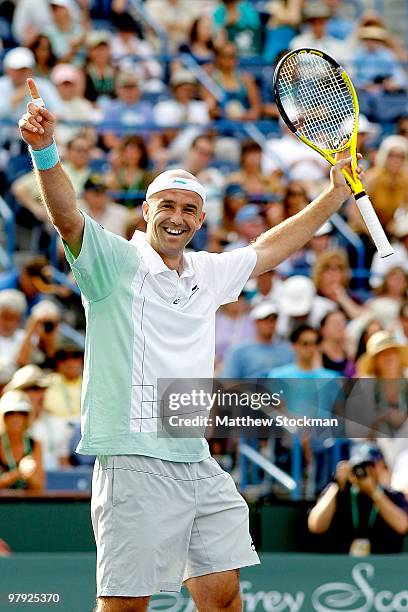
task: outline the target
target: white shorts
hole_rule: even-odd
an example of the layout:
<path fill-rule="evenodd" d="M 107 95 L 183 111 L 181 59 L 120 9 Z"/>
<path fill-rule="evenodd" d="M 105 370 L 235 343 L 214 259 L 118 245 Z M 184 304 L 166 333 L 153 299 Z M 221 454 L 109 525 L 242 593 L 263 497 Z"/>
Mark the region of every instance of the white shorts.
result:
<path fill-rule="evenodd" d="M 161 591 L 180 591 L 182 582 L 192 577 L 258 564 L 259 560 L 250 536 L 247 504 L 238 492 L 230 475 L 223 470 L 212 457 L 198 463 L 178 463 L 137 455 L 99 456 L 95 463 L 92 490 L 91 514 L 97 549 L 97 596 L 124 596 L 129 597 L 148 596 Z"/>

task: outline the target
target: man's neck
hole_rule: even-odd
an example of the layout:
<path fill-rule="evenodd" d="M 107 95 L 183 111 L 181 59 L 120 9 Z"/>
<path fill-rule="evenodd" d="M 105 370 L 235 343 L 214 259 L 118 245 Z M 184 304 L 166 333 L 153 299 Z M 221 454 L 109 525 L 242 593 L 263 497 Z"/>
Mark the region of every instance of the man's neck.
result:
<path fill-rule="evenodd" d="M 300 369 L 306 371 L 312 371 L 315 369 L 315 365 L 313 362 L 307 361 L 302 361 L 298 360 L 296 364 L 299 368 Z"/>
<path fill-rule="evenodd" d="M 268 337 L 257 335 L 257 343 L 264 345 L 268 345 L 272 344 L 273 340 L 273 336 L 268 336 Z"/>
<path fill-rule="evenodd" d="M 175 256 L 168 256 L 159 251 L 156 247 L 152 242 L 149 236 L 145 236 L 147 241 L 154 250 L 158 253 L 165 264 L 170 270 L 176 270 L 180 275 L 183 268 L 183 253 L 178 254 Z"/>

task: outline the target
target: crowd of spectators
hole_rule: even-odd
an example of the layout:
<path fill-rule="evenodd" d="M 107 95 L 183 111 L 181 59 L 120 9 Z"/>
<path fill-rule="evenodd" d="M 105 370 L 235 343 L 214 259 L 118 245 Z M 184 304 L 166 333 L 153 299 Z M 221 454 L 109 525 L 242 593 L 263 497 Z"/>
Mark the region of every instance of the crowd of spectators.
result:
<path fill-rule="evenodd" d="M 220 307 L 216 320 L 216 376 L 232 378 L 307 378 L 371 376 L 377 380 L 380 398 L 371 428 L 360 437 L 375 437 L 381 424 L 393 439 L 402 438 L 408 415 L 405 354 L 408 344 L 408 140 L 407 51 L 380 15 L 368 10 L 355 17 L 338 0 L 275 0 L 263 3 L 246 0 L 144 0 L 142 12 L 123 0 L 108 3 L 68 0 L 9 0 L 0 3 L 0 35 L 3 52 L 0 82 L 0 192 L 15 215 L 18 249 L 25 263 L 0 275 L 0 382 L 4 394 L 0 404 L 4 424 L 0 447 L 0 486 L 40 488 L 44 482 L 43 470 L 73 465 L 73 442 L 78 434 L 84 323 L 80 302 L 61 250 L 44 210 L 26 148 L 19 137 L 17 123 L 28 101 L 27 77 L 34 76 L 47 106 L 59 119 L 56 137 L 63 163 L 77 193 L 79 206 L 107 229 L 128 239 L 146 226 L 140 209 L 145 189 L 154 176 L 166 169 L 182 167 L 198 176 L 208 193 L 206 222 L 189 247 L 219 253 L 249 244 L 266 230 L 300 212 L 327 183 L 329 169 L 325 161 L 295 138 L 280 122 L 271 90 L 271 70 L 285 50 L 307 45 L 328 52 L 344 63 L 355 81 L 364 113 L 360 121 L 359 148 L 364 155 L 367 189 L 396 251 L 386 261 L 378 258 L 354 202 L 348 202 L 337 218 L 324 224 L 304 247 L 272 271 L 248 283 L 237 302 Z M 391 471 L 406 451 L 404 443 L 383 447 Z M 302 440 L 304 466 L 317 459 L 309 440 Z M 52 270 L 65 274 L 66 283 L 55 282 Z M 287 410 L 296 413 L 299 395 Z M 399 484 L 408 496 L 408 480 Z M 395 382 L 385 388 L 381 380 Z M 326 484 L 322 475 L 318 491 Z"/>

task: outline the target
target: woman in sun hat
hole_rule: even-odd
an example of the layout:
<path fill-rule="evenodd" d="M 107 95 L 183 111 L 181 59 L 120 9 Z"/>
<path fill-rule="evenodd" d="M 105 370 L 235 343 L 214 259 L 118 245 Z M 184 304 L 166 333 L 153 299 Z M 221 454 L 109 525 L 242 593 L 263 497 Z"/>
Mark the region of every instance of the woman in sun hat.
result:
<path fill-rule="evenodd" d="M 373 382 L 361 381 L 359 386 L 362 394 L 354 419 L 361 424 L 370 425 L 371 431 L 370 435 L 375 437 L 379 435 L 393 438 L 398 437 L 401 427 L 405 426 L 408 415 L 408 391 L 406 378 L 408 363 L 408 345 L 399 343 L 390 331 L 382 330 L 373 334 L 368 340 L 366 351 L 357 361 L 357 375 L 362 378 L 373 378 Z"/>
<path fill-rule="evenodd" d="M 31 419 L 32 407 L 27 395 L 20 391 L 9 391 L 3 395 L 0 401 L 1 428 L 0 445 L 0 488 L 21 489 L 44 489 L 44 475 L 42 461 L 41 445 L 30 437 L 28 433 Z"/>

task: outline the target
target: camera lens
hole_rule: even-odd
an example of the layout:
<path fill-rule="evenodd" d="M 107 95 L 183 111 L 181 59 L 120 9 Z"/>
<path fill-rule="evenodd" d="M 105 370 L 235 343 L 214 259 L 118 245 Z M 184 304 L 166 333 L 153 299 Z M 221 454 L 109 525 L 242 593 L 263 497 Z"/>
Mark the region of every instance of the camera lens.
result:
<path fill-rule="evenodd" d="M 47 333 L 52 332 L 55 328 L 55 322 L 51 321 L 45 321 L 43 324 L 44 331 Z"/>

